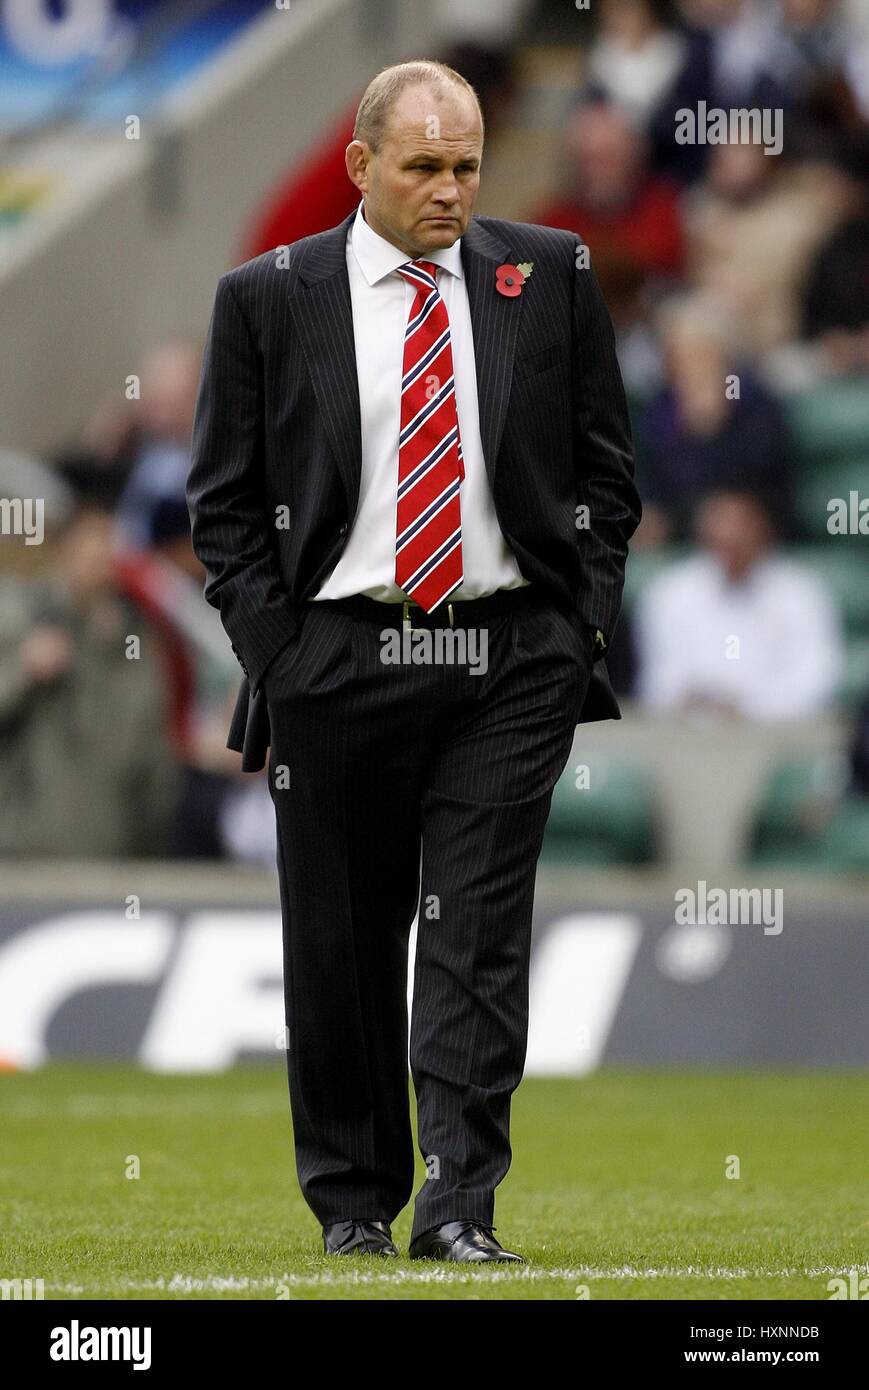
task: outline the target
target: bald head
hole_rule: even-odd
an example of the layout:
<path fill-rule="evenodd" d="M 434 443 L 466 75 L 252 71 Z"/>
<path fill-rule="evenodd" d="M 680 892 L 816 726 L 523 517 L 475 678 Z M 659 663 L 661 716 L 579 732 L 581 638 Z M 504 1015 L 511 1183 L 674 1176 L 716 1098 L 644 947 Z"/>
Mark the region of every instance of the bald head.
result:
<path fill-rule="evenodd" d="M 377 150 L 386 134 L 393 107 L 405 90 L 410 87 L 425 87 L 435 103 L 452 92 L 463 92 L 476 107 L 479 116 L 481 139 L 483 132 L 483 117 L 474 88 L 455 69 L 434 60 L 418 60 L 393 65 L 381 70 L 369 83 L 359 105 L 354 126 L 354 140 L 364 141 L 373 152 Z"/>

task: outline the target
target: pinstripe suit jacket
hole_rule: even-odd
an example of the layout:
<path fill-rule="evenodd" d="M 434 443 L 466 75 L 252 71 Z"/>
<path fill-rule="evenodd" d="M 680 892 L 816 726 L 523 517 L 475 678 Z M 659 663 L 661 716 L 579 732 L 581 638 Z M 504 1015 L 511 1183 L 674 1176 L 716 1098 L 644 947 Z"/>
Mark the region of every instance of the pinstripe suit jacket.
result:
<path fill-rule="evenodd" d="M 217 286 L 196 406 L 187 494 L 195 549 L 207 572 L 204 597 L 217 608 L 244 673 L 227 745 L 244 751 L 247 770 L 264 766 L 269 724 L 260 682 L 270 660 L 295 632 L 299 606 L 316 593 L 341 554 L 358 501 L 361 475 L 361 424 L 346 244 L 355 209 L 339 226 L 254 258 L 222 276 Z M 524 576 L 611 638 L 619 612 L 628 542 L 639 521 L 640 505 L 633 481 L 633 451 L 624 391 L 615 355 L 612 325 L 592 269 L 577 268 L 578 235 L 557 229 L 475 215 L 460 242 L 473 330 L 483 452 L 500 525 Z M 621 717 L 602 661 L 597 660 L 580 721 Z M 516 298 L 496 291 L 497 266 L 532 261 L 533 270 Z"/>

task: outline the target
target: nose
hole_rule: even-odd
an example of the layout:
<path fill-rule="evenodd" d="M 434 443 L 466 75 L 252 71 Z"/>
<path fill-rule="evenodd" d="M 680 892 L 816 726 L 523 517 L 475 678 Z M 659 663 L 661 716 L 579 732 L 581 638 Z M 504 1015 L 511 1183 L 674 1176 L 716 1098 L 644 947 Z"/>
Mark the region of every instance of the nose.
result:
<path fill-rule="evenodd" d="M 436 206 L 442 207 L 447 211 L 456 205 L 458 198 L 458 189 L 454 180 L 452 184 L 442 187 L 436 195 L 434 199 Z"/>

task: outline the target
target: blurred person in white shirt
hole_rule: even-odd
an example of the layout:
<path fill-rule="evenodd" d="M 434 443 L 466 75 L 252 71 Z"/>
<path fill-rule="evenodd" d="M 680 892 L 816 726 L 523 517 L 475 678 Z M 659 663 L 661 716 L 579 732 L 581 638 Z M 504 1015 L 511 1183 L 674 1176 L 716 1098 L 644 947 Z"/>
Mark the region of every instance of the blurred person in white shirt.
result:
<path fill-rule="evenodd" d="M 769 721 L 812 716 L 832 701 L 843 672 L 844 654 L 839 615 L 824 586 L 800 563 L 777 551 L 774 523 L 762 500 L 747 492 L 721 491 L 709 494 L 697 508 L 696 529 L 699 551 L 695 556 L 673 565 L 650 584 L 637 607 L 638 696 L 642 704 L 656 712 L 701 710 L 719 715 Z"/>

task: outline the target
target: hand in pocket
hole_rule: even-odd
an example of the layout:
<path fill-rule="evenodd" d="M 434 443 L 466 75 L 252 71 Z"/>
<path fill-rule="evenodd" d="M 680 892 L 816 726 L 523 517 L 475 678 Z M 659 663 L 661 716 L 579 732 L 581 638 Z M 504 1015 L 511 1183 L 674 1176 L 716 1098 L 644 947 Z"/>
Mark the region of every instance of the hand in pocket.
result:
<path fill-rule="evenodd" d="M 285 669 L 287 660 L 293 660 L 299 636 L 300 629 L 297 629 L 284 645 L 273 656 L 261 678 L 260 685 L 268 700 L 276 676 Z"/>

